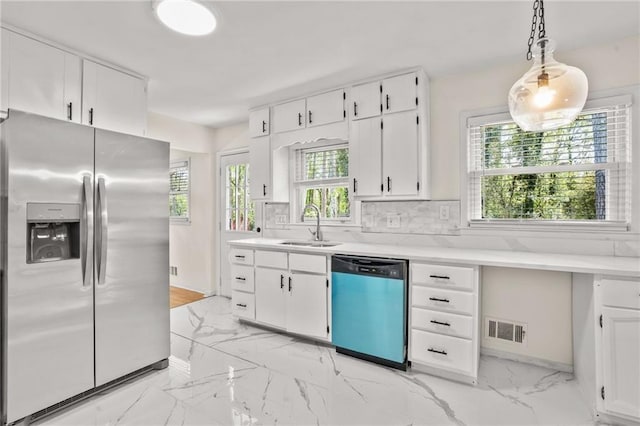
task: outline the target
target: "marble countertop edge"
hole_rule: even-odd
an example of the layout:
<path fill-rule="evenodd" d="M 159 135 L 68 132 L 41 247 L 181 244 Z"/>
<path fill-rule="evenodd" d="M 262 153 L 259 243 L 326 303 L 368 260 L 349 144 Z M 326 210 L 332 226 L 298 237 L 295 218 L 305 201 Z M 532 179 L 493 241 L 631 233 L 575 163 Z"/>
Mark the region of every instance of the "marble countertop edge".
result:
<path fill-rule="evenodd" d="M 371 244 L 346 242 L 329 247 L 293 246 L 280 244 L 286 240 L 265 238 L 251 238 L 253 239 L 235 240 L 228 242 L 231 247 L 262 249 L 293 252 L 323 254 L 327 255 L 338 254 L 405 259 L 411 261 L 422 261 L 487 266 L 517 268 L 619 276 L 640 277 L 640 258 L 636 257 L 603 256 L 515 251 L 465 248 L 430 247 Z"/>

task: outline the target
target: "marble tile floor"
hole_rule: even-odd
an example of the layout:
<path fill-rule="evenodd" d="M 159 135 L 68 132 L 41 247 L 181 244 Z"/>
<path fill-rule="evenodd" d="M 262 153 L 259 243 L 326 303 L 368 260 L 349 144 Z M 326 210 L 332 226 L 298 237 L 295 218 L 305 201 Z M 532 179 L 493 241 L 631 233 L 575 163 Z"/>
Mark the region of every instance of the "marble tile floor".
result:
<path fill-rule="evenodd" d="M 475 387 L 411 371 L 405 373 L 338 354 L 330 346 L 302 340 L 238 322 L 231 315 L 229 299 L 212 297 L 171 310 L 171 357 L 168 369 L 149 373 L 34 423 L 41 425 L 236 425 L 552 425 L 594 425 L 594 419 L 571 374 L 490 357 L 481 357 L 479 384 Z"/>

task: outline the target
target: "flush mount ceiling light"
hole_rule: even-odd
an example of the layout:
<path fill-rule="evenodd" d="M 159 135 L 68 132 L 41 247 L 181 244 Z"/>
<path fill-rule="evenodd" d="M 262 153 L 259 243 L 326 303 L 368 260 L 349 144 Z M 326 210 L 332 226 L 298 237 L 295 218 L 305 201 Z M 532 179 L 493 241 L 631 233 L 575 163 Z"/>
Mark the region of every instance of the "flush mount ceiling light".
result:
<path fill-rule="evenodd" d="M 180 33 L 192 36 L 200 36 L 210 34 L 216 27 L 216 19 L 212 11 L 200 3 L 192 0 L 160 0 L 153 3 L 155 12 L 160 21 L 169 28 Z"/>
<path fill-rule="evenodd" d="M 530 37 L 528 43 L 527 60 L 534 59 L 533 67 L 522 76 L 510 89 L 508 98 L 510 114 L 516 123 L 525 131 L 543 131 L 552 130 L 572 122 L 583 108 L 586 101 L 588 90 L 588 83 L 586 75 L 580 69 L 557 62 L 553 57 L 555 43 L 546 37 L 545 28 L 543 0 L 535 0 L 533 6 L 533 17 Z M 536 26 L 538 30 L 538 40 L 533 47 Z"/>

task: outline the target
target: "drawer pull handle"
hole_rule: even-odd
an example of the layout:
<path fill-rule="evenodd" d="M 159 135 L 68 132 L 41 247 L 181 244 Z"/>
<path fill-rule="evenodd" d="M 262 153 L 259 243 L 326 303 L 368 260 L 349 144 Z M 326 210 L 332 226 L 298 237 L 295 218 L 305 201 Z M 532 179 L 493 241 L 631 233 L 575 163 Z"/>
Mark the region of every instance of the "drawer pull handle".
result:
<path fill-rule="evenodd" d="M 448 355 L 446 351 L 442 350 L 442 351 L 431 348 L 429 348 L 428 351 L 431 352 L 443 355 Z"/>
<path fill-rule="evenodd" d="M 240 259 L 244 259 L 247 257 L 244 255 L 235 255 L 235 258 Z"/>
<path fill-rule="evenodd" d="M 236 280 L 241 281 L 246 281 L 246 278 L 244 277 L 235 277 Z"/>
<path fill-rule="evenodd" d="M 434 324 L 450 327 L 451 326 L 450 323 L 442 322 L 435 320 L 431 320 L 430 322 Z"/>
<path fill-rule="evenodd" d="M 432 297 L 430 297 L 429 300 L 439 302 L 450 303 L 450 300 L 442 298 Z"/>
<path fill-rule="evenodd" d="M 247 306 L 246 304 L 242 304 L 238 303 L 235 305 L 242 308 L 246 308 Z"/>
<path fill-rule="evenodd" d="M 449 276 L 437 275 L 429 275 L 430 278 L 438 279 L 449 280 L 450 278 Z"/>
<path fill-rule="evenodd" d="M 281 274 L 280 279 L 280 288 L 283 289 L 284 285 L 284 275 Z"/>

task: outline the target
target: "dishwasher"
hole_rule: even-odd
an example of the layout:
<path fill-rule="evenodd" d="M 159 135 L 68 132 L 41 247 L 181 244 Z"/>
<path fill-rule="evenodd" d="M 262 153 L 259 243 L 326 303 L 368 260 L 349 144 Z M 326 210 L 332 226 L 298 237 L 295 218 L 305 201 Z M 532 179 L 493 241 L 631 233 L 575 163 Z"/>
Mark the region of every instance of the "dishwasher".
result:
<path fill-rule="evenodd" d="M 407 260 L 337 255 L 332 258 L 332 340 L 337 352 L 406 371 L 407 361 Z"/>

